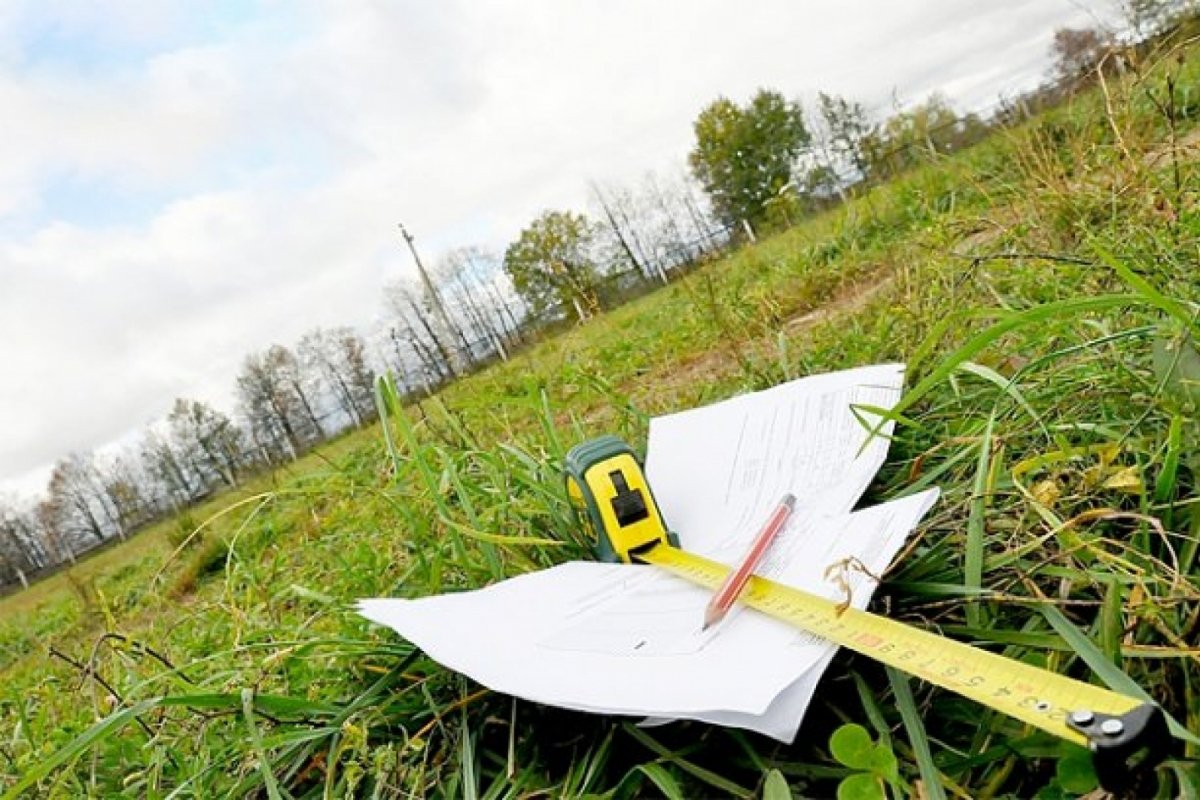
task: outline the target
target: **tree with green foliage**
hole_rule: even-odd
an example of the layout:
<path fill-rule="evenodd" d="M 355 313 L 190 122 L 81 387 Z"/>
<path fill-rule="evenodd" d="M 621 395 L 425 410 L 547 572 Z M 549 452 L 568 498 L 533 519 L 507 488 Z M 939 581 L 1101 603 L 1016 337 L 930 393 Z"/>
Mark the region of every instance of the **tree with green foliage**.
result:
<path fill-rule="evenodd" d="M 805 124 L 801 107 L 774 91 L 760 90 L 744 108 L 724 97 L 719 98 L 702 111 L 694 123 L 696 142 L 689 156 L 689 164 L 694 175 L 709 195 L 715 211 L 726 225 L 733 226 L 745 221 L 754 226 L 767 219 L 773 202 L 777 204 L 791 182 L 795 164 L 810 142 L 810 134 Z"/>
<path fill-rule="evenodd" d="M 544 319 L 557 307 L 569 308 L 580 322 L 600 312 L 598 293 L 599 271 L 593 252 L 597 228 L 585 215 L 570 212 L 546 211 L 522 231 L 518 239 L 507 248 L 504 258 L 504 266 L 516 290 L 528 305 L 533 316 Z"/>

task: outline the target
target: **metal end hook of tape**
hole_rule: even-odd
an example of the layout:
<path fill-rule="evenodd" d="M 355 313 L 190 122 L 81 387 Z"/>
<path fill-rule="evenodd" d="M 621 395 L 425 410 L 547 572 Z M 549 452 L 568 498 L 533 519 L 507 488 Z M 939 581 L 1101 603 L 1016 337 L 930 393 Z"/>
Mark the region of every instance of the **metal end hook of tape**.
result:
<path fill-rule="evenodd" d="M 1118 716 L 1085 710 L 1077 710 L 1068 716 L 1067 725 L 1087 737 L 1097 777 L 1106 790 L 1118 792 L 1128 788 L 1136 776 L 1150 770 L 1166 758 L 1170 751 L 1172 741 L 1165 714 L 1157 705 L 1146 703 Z"/>

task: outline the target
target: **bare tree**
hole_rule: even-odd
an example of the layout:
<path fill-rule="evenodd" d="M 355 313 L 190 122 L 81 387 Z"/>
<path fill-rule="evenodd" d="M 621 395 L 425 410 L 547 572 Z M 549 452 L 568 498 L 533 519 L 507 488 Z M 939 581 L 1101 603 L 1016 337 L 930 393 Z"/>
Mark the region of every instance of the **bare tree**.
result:
<path fill-rule="evenodd" d="M 1110 46 L 1107 35 L 1095 29 L 1083 29 L 1061 28 L 1054 32 L 1052 50 L 1055 60 L 1055 72 L 1060 80 L 1075 80 L 1085 77 L 1097 67 Z"/>
<path fill-rule="evenodd" d="M 664 284 L 668 281 L 661 267 L 646 251 L 639 236 L 638 226 L 633 223 L 640 216 L 635 211 L 631 214 L 631 208 L 635 203 L 632 193 L 625 189 L 602 189 L 599 184 L 593 182 L 590 187 L 595 202 L 600 208 L 604 228 L 613 239 L 616 246 L 630 265 L 647 277 L 659 278 Z"/>
<path fill-rule="evenodd" d="M 239 402 L 252 441 L 268 461 L 277 461 L 284 455 L 294 458 L 304 449 L 325 436 L 310 398 L 301 365 L 292 352 L 283 346 L 274 345 L 266 353 L 247 355 L 236 381 Z"/>
<path fill-rule="evenodd" d="M 268 368 L 285 388 L 285 394 L 289 392 L 302 413 L 300 428 L 312 427 L 304 432 L 311 443 L 327 437 L 310 397 L 309 380 L 300 361 L 292 351 L 281 345 L 271 345 L 264 358 Z"/>
<path fill-rule="evenodd" d="M 208 488 L 219 482 L 231 488 L 238 484 L 243 448 L 243 434 L 226 415 L 200 401 L 178 398 L 167 418 L 175 453 L 188 465 L 190 473 L 196 476 Z"/>
<path fill-rule="evenodd" d="M 670 269 L 694 263 L 697 254 L 695 246 L 698 242 L 686 233 L 683 221 L 689 213 L 686 203 L 687 188 L 676 181 L 661 178 L 652 171 L 646 174 L 643 183 L 650 216 L 654 221 L 652 230 L 649 236 L 655 255 L 664 274 Z"/>
<path fill-rule="evenodd" d="M 519 330 L 519 300 L 498 256 L 476 247 L 465 247 L 451 251 L 441 261 L 437 271 L 439 279 L 450 302 L 450 312 L 458 321 L 459 329 L 467 335 L 472 360 L 489 357 L 494 354 L 506 359 Z"/>
<path fill-rule="evenodd" d="M 1119 0 L 1118 4 L 1127 22 L 1134 32 L 1138 40 L 1144 40 L 1168 28 L 1174 21 L 1187 14 L 1190 6 L 1191 13 L 1195 13 L 1194 0 Z"/>
<path fill-rule="evenodd" d="M 129 532 L 149 522 L 157 515 L 147 494 L 149 482 L 134 454 L 126 454 L 116 457 L 103 466 L 98 466 L 101 487 L 104 493 L 108 504 L 115 514 L 116 524 L 120 530 Z"/>
<path fill-rule="evenodd" d="M 457 376 L 452 353 L 444 333 L 439 334 L 437 327 L 421 302 L 421 290 L 407 282 L 399 281 L 384 288 L 385 303 L 397 325 L 399 339 L 402 343 L 401 347 L 413 355 L 426 379 L 435 384 L 440 384 Z"/>
<path fill-rule="evenodd" d="M 177 510 L 183 505 L 199 498 L 203 493 L 203 482 L 200 476 L 195 474 L 190 463 L 184 455 L 178 452 L 170 438 L 162 435 L 152 428 L 145 433 L 141 446 L 141 460 L 150 478 L 161 490 L 159 494 L 165 501 L 164 506 Z"/>
<path fill-rule="evenodd" d="M 304 335 L 297 348 L 298 355 L 305 368 L 322 379 L 329 388 L 339 407 L 356 427 L 361 427 L 372 413 L 373 401 L 374 370 L 367 364 L 363 339 L 350 327 L 340 327 L 328 330 L 318 328 Z"/>
<path fill-rule="evenodd" d="M 251 436 L 268 461 L 276 461 L 282 452 L 295 459 L 302 445 L 300 435 L 293 425 L 293 410 L 279 380 L 264 357 L 259 354 L 251 354 L 244 359 L 241 371 L 236 380 L 239 403 Z"/>
<path fill-rule="evenodd" d="M 28 587 L 27 573 L 31 571 L 26 552 L 0 520 L 0 588 L 19 581 L 23 586 Z"/>
<path fill-rule="evenodd" d="M 18 509 L 12 501 L 2 501 L 0 505 L 0 586 L 18 581 L 27 588 L 29 574 L 50 566 L 53 562 L 45 542 L 41 539 L 30 513 Z"/>
<path fill-rule="evenodd" d="M 522 322 L 528 311 L 504 268 L 502 257 L 496 253 L 475 248 L 466 248 L 464 263 L 464 270 L 481 290 L 487 306 L 492 309 L 496 319 L 496 329 L 504 340 L 511 344 L 522 339 Z"/>
<path fill-rule="evenodd" d="M 615 260 L 633 263 L 647 279 L 668 282 L 670 270 L 693 264 L 707 252 L 723 244 L 724 239 L 717 235 L 721 229 L 703 203 L 697 203 L 690 180 L 686 175 L 665 178 L 648 171 L 636 188 L 592 186 L 593 197 L 600 206 L 600 216 L 605 222 L 604 227 L 613 240 L 608 249 L 624 256 Z"/>
<path fill-rule="evenodd" d="M 60 564 L 68 561 L 72 564 L 76 563 L 77 557 L 74 548 L 62 530 L 58 511 L 48 497 L 42 500 L 36 507 L 34 513 L 34 522 L 40 532 L 42 540 L 46 542 L 49 551 L 55 564 Z"/>
<path fill-rule="evenodd" d="M 432 393 L 432 386 L 428 374 L 413 344 L 414 337 L 410 327 L 402 320 L 388 329 L 386 334 L 388 343 L 383 349 L 385 354 L 383 359 L 384 363 L 390 364 L 392 370 L 397 376 L 398 383 L 406 393 L 421 389 L 427 396 Z"/>
<path fill-rule="evenodd" d="M 57 523 L 57 530 L 70 538 L 93 538 L 96 544 L 103 543 L 113 532 L 124 538 L 125 532 L 120 526 L 104 492 L 102 481 L 91 454 L 73 454 L 55 463 L 47 488 L 47 501 Z"/>

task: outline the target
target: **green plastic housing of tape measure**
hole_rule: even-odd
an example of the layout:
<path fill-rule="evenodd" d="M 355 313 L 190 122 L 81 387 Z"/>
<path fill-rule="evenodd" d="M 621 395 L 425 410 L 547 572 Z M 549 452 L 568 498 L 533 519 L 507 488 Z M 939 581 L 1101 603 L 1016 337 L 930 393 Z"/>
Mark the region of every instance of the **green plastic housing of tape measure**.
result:
<path fill-rule="evenodd" d="M 569 496 L 584 518 L 595 538 L 595 552 L 599 560 L 612 563 L 633 561 L 638 552 L 660 543 L 678 546 L 677 537 L 667 529 L 643 472 L 641 464 L 632 448 L 618 437 L 607 435 L 578 444 L 567 453 L 564 464 L 565 479 Z"/>

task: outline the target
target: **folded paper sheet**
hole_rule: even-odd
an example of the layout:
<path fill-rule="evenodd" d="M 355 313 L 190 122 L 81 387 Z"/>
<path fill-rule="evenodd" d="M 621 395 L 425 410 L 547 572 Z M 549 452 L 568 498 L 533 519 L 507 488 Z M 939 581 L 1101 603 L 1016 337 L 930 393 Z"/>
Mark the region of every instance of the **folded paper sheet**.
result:
<path fill-rule="evenodd" d="M 493 689 L 538 702 L 594 712 L 648 716 L 656 722 L 686 717 L 750 729 L 790 742 L 836 646 L 754 612 L 737 609 L 718 627 L 702 633 L 700 624 L 710 593 L 651 567 L 574 562 L 474 591 L 411 600 L 377 599 L 360 601 L 363 616 L 396 630 L 441 663 Z M 881 573 L 936 498 L 935 490 L 849 513 L 886 457 L 887 439 L 878 436 L 866 443 L 871 408 L 889 408 L 899 396 L 903 367 L 884 365 L 803 379 L 699 409 L 653 420 L 649 434 L 647 474 L 669 526 L 678 533 L 684 547 L 727 562 L 738 559 L 761 521 L 786 490 L 799 497 L 798 509 L 757 572 L 779 581 L 831 597 L 865 607 Z M 825 571 L 832 566 L 841 580 L 830 580 Z"/>

